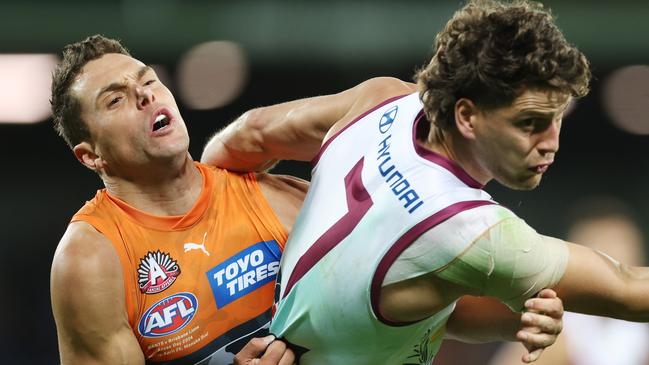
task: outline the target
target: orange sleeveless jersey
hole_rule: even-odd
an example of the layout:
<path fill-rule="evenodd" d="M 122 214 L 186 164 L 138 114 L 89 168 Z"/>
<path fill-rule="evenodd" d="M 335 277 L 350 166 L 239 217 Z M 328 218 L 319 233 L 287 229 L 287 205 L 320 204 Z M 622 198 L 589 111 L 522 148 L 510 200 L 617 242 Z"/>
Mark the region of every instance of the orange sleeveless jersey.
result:
<path fill-rule="evenodd" d="M 122 263 L 128 319 L 148 363 L 189 364 L 201 363 L 230 364 L 234 356 L 251 337 L 266 335 L 272 305 L 275 279 L 287 234 L 262 194 L 253 174 L 238 174 L 196 163 L 203 177 L 202 192 L 196 204 L 186 215 L 166 217 L 154 216 L 138 210 L 102 190 L 73 217 L 72 221 L 86 221 L 111 240 Z"/>

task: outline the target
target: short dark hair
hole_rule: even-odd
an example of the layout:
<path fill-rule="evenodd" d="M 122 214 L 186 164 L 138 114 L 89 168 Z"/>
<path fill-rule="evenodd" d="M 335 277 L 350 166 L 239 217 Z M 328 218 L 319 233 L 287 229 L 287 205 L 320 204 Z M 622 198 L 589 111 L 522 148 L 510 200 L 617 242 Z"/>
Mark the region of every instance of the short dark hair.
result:
<path fill-rule="evenodd" d="M 443 129 L 455 128 L 454 105 L 461 98 L 468 98 L 484 109 L 491 109 L 508 105 L 527 88 L 556 91 L 575 97 L 585 96 L 589 90 L 590 71 L 588 62 L 583 54 L 575 47 L 568 43 L 555 23 L 551 12 L 539 3 L 525 0 L 503 3 L 493 0 L 472 0 L 454 14 L 441 32 L 437 34 L 435 42 L 435 53 L 428 65 L 417 71 L 415 76 L 427 118 Z"/>
<path fill-rule="evenodd" d="M 55 129 L 71 148 L 83 141 L 91 141 L 91 136 L 87 124 L 82 120 L 79 100 L 70 92 L 70 87 L 83 67 L 89 62 L 110 53 L 118 53 L 131 56 L 128 50 L 122 46 L 118 40 L 107 38 L 101 35 L 93 35 L 79 42 L 66 45 L 63 50 L 63 58 L 54 71 L 52 80 L 50 101 Z"/>

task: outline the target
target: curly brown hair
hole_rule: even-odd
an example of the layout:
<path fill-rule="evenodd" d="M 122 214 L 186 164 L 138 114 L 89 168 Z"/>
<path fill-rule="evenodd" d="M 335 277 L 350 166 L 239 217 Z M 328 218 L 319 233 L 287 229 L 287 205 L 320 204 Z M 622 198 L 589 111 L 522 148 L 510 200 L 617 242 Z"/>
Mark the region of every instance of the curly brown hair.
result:
<path fill-rule="evenodd" d="M 79 100 L 72 94 L 70 88 L 76 78 L 86 64 L 91 61 L 99 58 L 108 53 L 118 53 L 131 56 L 118 40 L 107 38 L 101 35 L 93 35 L 79 42 L 67 45 L 63 48 L 63 58 L 53 73 L 51 88 L 52 92 L 50 101 L 55 129 L 71 148 L 83 141 L 91 141 L 91 136 L 87 124 L 82 120 Z"/>
<path fill-rule="evenodd" d="M 557 91 L 575 97 L 585 96 L 589 90 L 590 71 L 587 59 L 577 48 L 568 43 L 555 23 L 551 12 L 539 3 L 525 0 L 503 3 L 493 0 L 473 0 L 456 12 L 436 38 L 435 53 L 428 65 L 417 71 L 415 77 L 428 119 L 444 130 L 454 128 L 454 106 L 459 98 L 467 98 L 486 110 L 508 105 L 527 88 Z"/>

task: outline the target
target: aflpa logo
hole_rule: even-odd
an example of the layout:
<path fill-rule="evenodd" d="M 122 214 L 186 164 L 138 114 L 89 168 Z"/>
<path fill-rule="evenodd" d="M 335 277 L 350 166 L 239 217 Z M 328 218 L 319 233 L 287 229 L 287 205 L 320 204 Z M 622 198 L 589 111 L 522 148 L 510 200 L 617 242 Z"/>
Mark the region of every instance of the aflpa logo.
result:
<path fill-rule="evenodd" d="M 270 282 L 274 281 L 279 268 L 279 262 L 281 255 L 281 251 L 276 241 L 271 241 L 259 242 L 238 253 L 210 270 L 206 274 L 212 288 L 217 307 L 220 308 L 241 297 Z"/>
<path fill-rule="evenodd" d="M 154 252 L 148 252 L 146 256 L 140 259 L 140 263 L 138 267 L 138 282 L 141 292 L 147 294 L 155 294 L 163 291 L 173 284 L 180 273 L 180 268 L 175 260 L 167 253 L 158 251 Z"/>
<path fill-rule="evenodd" d="M 190 323 L 196 313 L 198 306 L 198 302 L 196 298 L 192 293 L 186 292 L 182 292 L 166 298 L 152 305 L 144 314 L 141 318 L 138 327 L 140 334 L 145 337 L 159 337 L 175 333 Z"/>

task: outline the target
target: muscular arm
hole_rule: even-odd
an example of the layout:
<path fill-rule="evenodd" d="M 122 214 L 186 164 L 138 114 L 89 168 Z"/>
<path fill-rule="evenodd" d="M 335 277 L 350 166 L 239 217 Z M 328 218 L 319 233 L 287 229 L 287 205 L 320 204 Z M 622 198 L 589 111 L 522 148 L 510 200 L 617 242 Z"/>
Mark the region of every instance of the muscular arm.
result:
<path fill-rule="evenodd" d="M 207 143 L 201 158 L 201 162 L 239 171 L 263 171 L 280 159 L 309 161 L 317 154 L 323 141 L 332 129 L 337 130 L 367 109 L 392 96 L 409 93 L 415 90 L 414 85 L 392 78 L 383 77 L 371 79 L 340 93 L 297 100 L 271 106 L 254 109 L 247 112 L 217 134 Z"/>
<path fill-rule="evenodd" d="M 563 301 L 566 310 L 576 312 L 603 316 L 634 321 L 649 321 L 649 268 L 631 267 L 617 262 L 606 255 L 589 248 L 538 234 L 520 219 L 508 218 L 490 229 L 477 240 L 472 249 L 468 250 L 459 258 L 457 263 L 442 271 L 439 275 L 466 288 L 471 288 L 480 294 L 499 298 L 515 310 L 521 309 L 523 302 L 545 287 L 553 288 Z M 467 277 L 467 272 L 474 272 L 480 274 Z"/>
<path fill-rule="evenodd" d="M 602 253 L 580 245 L 568 243 L 569 257 L 568 263 L 565 273 L 555 288 L 558 294 L 564 301 L 566 310 L 583 313 L 610 317 L 632 321 L 649 322 L 649 268 L 643 267 L 633 267 L 622 264 Z M 550 237 L 543 237 L 545 241 L 557 240 Z"/>
<path fill-rule="evenodd" d="M 119 258 L 107 238 L 85 222 L 74 222 L 69 226 L 58 247 L 54 257 L 51 275 L 51 290 L 52 308 L 56 322 L 61 360 L 61 364 L 144 364 L 144 357 L 139 345 L 129 325 L 125 309 L 123 280 Z"/>

